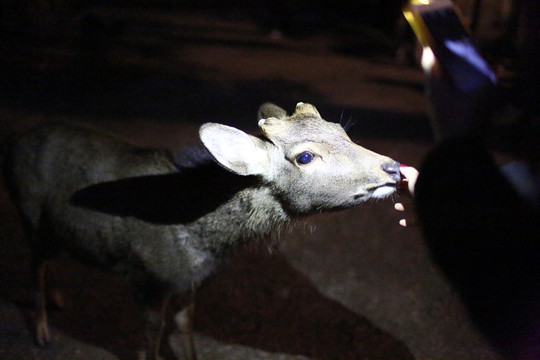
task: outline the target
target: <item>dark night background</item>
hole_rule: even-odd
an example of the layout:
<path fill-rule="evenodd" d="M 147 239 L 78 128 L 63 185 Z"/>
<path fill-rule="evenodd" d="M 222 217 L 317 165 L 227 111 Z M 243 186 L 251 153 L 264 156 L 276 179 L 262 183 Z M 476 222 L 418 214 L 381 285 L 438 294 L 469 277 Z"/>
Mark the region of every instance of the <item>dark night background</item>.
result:
<path fill-rule="evenodd" d="M 313 103 L 325 119 L 353 124 L 348 133 L 361 145 L 416 167 L 433 144 L 415 40 L 400 12 L 401 1 L 171 1 L 132 1 L 6 0 L 0 6 L 0 139 L 38 123 L 58 120 L 88 124 L 118 134 L 139 145 L 175 148 L 196 142 L 198 126 L 212 120 L 255 132 L 257 107 L 270 100 L 290 111 L 298 101 Z M 325 359 L 500 359 L 473 325 L 458 296 L 429 256 L 418 229 L 401 229 L 390 200 L 341 212 L 311 217 L 282 236 L 282 244 L 270 252 L 264 244 L 242 248 L 197 296 L 195 327 L 201 359 L 294 359 L 302 357 Z M 142 336 L 137 309 L 122 279 L 61 256 L 57 266 L 67 301 L 66 308 L 49 312 L 54 342 L 48 350 L 35 347 L 31 333 L 33 294 L 28 252 L 20 223 L 2 185 L 0 201 L 0 359 L 133 359 Z M 458 0 L 481 49 L 502 80 L 493 121 L 492 144 L 499 149 L 538 160 L 537 80 L 538 10 L 537 1 L 462 1 Z M 179 342 L 171 325 L 173 349 Z"/>

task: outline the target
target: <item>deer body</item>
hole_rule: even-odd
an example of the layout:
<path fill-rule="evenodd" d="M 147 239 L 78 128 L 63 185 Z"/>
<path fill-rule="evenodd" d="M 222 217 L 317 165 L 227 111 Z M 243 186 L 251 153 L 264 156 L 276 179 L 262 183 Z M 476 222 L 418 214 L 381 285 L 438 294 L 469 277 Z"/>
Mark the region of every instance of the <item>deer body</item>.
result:
<path fill-rule="evenodd" d="M 140 148 L 105 134 L 65 125 L 46 125 L 30 131 L 15 140 L 6 159 L 6 182 L 20 211 L 32 246 L 38 284 L 36 338 L 42 346 L 50 340 L 45 307 L 45 274 L 47 261 L 62 249 L 93 263 L 110 268 L 126 277 L 146 311 L 147 359 L 158 358 L 164 304 L 169 295 L 191 291 L 212 273 L 231 250 L 252 239 L 274 233 L 292 218 L 315 212 L 351 207 L 370 198 L 379 198 L 392 194 L 399 179 L 399 165 L 391 159 L 371 152 L 353 143 L 338 125 L 324 121 L 312 105 L 299 103 L 295 113 L 289 117 L 277 106 L 268 104 L 261 106 L 259 124 L 264 136 L 259 138 L 221 124 L 206 124 L 201 127 L 200 136 L 205 148 L 193 154 L 177 153 Z"/>
<path fill-rule="evenodd" d="M 8 175 L 17 202 L 30 231 L 42 229 L 47 233 L 32 238 L 34 246 L 46 245 L 46 251 L 52 255 L 57 251 L 65 249 L 86 260 L 125 273 L 135 285 L 144 279 L 134 278 L 142 264 L 147 273 L 172 291 L 185 290 L 212 271 L 220 258 L 248 232 L 264 235 L 270 231 L 268 220 L 272 209 L 277 209 L 271 198 L 264 198 L 265 189 L 243 189 L 234 195 L 230 200 L 213 211 L 188 224 L 160 223 L 159 218 L 155 221 L 147 221 L 144 216 L 125 216 L 107 211 L 97 211 L 76 196 L 81 189 L 92 189 L 93 185 L 110 183 L 127 178 L 141 178 L 182 172 L 171 155 L 159 150 L 140 149 L 100 132 L 90 132 L 86 129 L 62 124 L 44 126 L 30 132 L 19 140 L 12 149 L 12 164 L 17 164 L 15 171 Z M 205 197 L 204 186 L 216 186 L 216 180 L 208 179 L 207 184 L 200 184 L 198 197 Z M 216 173 L 226 177 L 228 172 L 216 163 L 211 163 Z M 97 197 L 111 195 L 107 192 L 94 191 L 87 195 Z M 247 213 L 240 203 L 253 209 L 260 208 L 258 212 Z M 277 215 L 283 221 L 289 220 L 285 213 Z M 194 190 L 180 188 L 174 189 L 180 192 Z M 196 158 L 192 161 L 208 160 Z M 108 200 L 97 198 L 97 202 Z"/>

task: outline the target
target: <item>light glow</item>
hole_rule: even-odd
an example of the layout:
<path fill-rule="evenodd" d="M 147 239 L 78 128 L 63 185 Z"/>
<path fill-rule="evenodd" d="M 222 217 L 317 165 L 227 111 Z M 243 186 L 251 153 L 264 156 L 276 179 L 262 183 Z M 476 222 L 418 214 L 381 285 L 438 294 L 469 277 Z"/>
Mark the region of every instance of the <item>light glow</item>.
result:
<path fill-rule="evenodd" d="M 430 73 L 436 61 L 435 56 L 432 50 L 429 46 L 424 46 L 423 49 L 421 59 L 421 64 L 422 68 L 426 73 Z"/>

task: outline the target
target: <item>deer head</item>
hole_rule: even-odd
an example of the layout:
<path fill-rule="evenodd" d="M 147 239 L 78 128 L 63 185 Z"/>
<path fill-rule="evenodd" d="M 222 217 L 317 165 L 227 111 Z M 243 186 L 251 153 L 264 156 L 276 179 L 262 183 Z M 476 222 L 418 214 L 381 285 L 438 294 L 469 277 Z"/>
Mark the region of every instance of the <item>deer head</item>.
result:
<path fill-rule="evenodd" d="M 300 214 L 351 207 L 372 198 L 384 198 L 395 192 L 396 186 L 400 179 L 399 163 L 391 159 L 368 150 L 354 143 L 339 124 L 325 121 L 314 106 L 304 103 L 298 103 L 294 113 L 289 117 L 283 109 L 271 104 L 263 104 L 258 112 L 261 117 L 258 124 L 262 132 L 263 137 L 256 137 L 232 127 L 214 123 L 204 124 L 200 130 L 200 138 L 209 151 L 222 166 L 239 175 L 256 175 L 261 177 L 263 181 L 282 202 L 287 209 L 295 213 Z"/>

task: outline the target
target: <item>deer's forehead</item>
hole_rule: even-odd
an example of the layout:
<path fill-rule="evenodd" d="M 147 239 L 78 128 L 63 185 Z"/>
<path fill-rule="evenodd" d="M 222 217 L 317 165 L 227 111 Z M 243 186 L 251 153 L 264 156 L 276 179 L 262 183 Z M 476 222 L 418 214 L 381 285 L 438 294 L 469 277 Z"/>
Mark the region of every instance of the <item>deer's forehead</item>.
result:
<path fill-rule="evenodd" d="M 301 115 L 297 115 L 284 119 L 268 119 L 261 123 L 261 128 L 263 132 L 271 141 L 283 144 L 292 144 L 302 142 L 329 143 L 341 140 L 348 140 L 348 136 L 339 124 L 329 122 L 317 117 Z"/>

